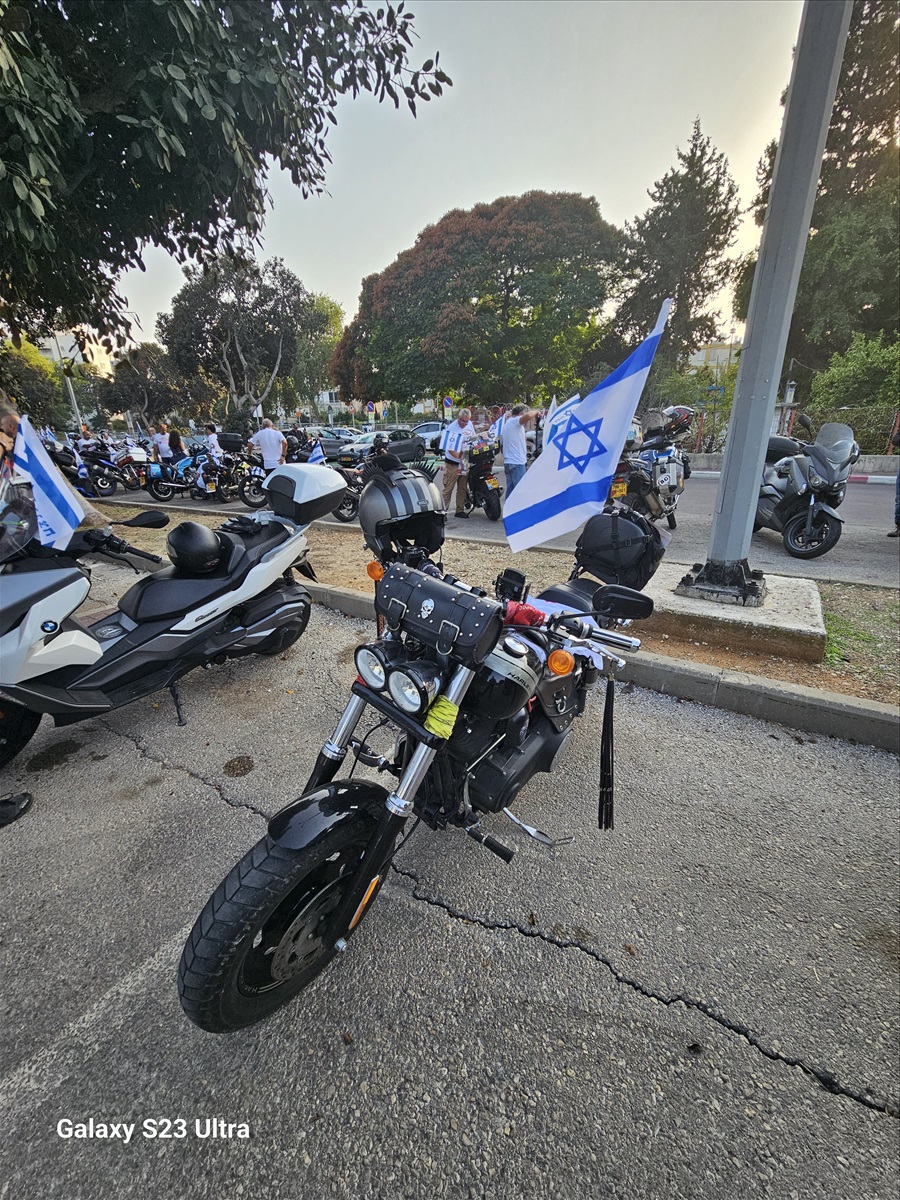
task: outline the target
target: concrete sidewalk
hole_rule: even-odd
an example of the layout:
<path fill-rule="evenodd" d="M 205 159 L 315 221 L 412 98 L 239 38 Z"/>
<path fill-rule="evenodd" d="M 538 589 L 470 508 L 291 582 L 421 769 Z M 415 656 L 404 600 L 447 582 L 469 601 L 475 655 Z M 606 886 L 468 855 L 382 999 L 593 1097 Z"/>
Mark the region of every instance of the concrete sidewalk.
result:
<path fill-rule="evenodd" d="M 624 681 L 664 694 L 773 722 L 806 732 L 841 738 L 897 753 L 900 749 L 900 711 L 898 707 L 716 667 L 686 662 L 643 651 L 629 658 L 619 677 Z M 306 583 L 316 602 L 350 616 L 374 620 L 374 601 L 370 594 L 350 589 Z M 668 597 L 683 604 L 701 605 L 705 602 Z M 667 618 L 664 600 L 657 617 Z M 760 619 L 760 631 L 767 629 Z M 775 635 L 775 625 L 767 628 Z"/>

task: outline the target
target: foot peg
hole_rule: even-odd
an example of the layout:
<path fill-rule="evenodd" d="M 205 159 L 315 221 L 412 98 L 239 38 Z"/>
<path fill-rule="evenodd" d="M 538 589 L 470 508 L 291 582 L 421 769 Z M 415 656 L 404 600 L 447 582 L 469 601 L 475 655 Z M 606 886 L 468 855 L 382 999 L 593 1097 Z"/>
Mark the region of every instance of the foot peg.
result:
<path fill-rule="evenodd" d="M 554 839 L 542 831 L 525 823 L 518 818 L 507 808 L 502 808 L 503 813 L 516 825 L 531 837 L 543 845 L 553 848 L 574 842 L 574 837 L 570 836 Z"/>
<path fill-rule="evenodd" d="M 467 826 L 464 831 L 476 841 L 495 854 L 507 863 L 511 862 L 515 852 L 498 841 L 490 835 L 483 833 L 474 826 Z"/>

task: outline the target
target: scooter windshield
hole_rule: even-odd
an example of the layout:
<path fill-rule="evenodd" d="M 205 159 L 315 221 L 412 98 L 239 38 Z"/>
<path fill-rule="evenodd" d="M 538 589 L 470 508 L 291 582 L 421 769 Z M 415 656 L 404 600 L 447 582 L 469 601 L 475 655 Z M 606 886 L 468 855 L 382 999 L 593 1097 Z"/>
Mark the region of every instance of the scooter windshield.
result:
<path fill-rule="evenodd" d="M 30 486 L 16 483 L 6 477 L 0 480 L 0 563 L 6 562 L 23 549 L 26 544 L 34 538 L 37 532 L 37 521 Z"/>
<path fill-rule="evenodd" d="M 827 423 L 822 426 L 818 432 L 816 439 L 815 446 L 819 448 L 829 462 L 842 467 L 848 464 L 858 452 L 854 437 L 853 431 L 848 425 L 841 423 Z"/>

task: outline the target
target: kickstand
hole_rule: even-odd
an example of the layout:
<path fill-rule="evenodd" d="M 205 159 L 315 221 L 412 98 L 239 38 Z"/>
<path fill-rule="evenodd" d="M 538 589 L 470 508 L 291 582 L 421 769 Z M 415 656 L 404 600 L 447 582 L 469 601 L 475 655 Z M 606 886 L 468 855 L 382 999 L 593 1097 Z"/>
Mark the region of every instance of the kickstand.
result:
<path fill-rule="evenodd" d="M 169 688 L 170 694 L 174 703 L 178 719 L 178 726 L 184 726 L 188 723 L 185 718 L 177 688 L 177 684 L 173 683 Z"/>

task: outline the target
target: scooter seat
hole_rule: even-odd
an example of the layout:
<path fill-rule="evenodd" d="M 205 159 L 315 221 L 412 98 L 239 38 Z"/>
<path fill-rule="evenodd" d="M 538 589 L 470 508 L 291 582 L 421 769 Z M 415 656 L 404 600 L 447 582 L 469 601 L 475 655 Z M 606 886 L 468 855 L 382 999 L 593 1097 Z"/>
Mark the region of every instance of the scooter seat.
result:
<path fill-rule="evenodd" d="M 222 558 L 214 571 L 201 575 L 193 575 L 173 566 L 165 568 L 137 581 L 120 600 L 119 609 L 135 622 L 163 620 L 183 614 L 239 586 L 249 572 L 269 551 L 288 539 L 290 531 L 281 523 L 271 522 L 249 536 L 218 532 L 223 548 Z"/>
<path fill-rule="evenodd" d="M 573 612 L 583 613 L 592 611 L 595 607 L 594 598 L 597 592 L 604 585 L 584 578 L 581 578 L 553 585 L 541 592 L 537 599 L 566 606 Z"/>
<path fill-rule="evenodd" d="M 772 436 L 768 440 L 765 458 L 766 463 L 775 463 L 786 457 L 790 457 L 799 453 L 801 448 L 800 443 L 792 438 L 781 436 Z"/>

